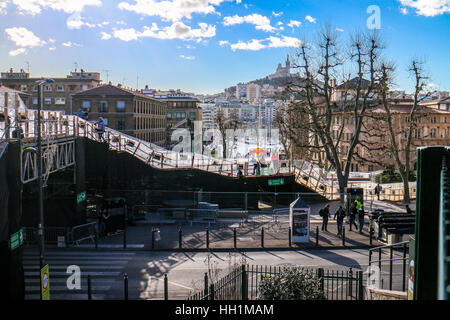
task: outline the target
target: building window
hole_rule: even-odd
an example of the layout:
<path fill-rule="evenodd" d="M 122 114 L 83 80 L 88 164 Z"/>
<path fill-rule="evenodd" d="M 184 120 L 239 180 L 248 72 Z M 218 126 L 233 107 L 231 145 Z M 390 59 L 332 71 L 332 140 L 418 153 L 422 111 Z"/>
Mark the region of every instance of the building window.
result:
<path fill-rule="evenodd" d="M 371 172 L 372 172 L 374 168 L 373 165 L 369 165 L 368 167 L 368 171 Z"/>
<path fill-rule="evenodd" d="M 189 119 L 194 120 L 196 119 L 196 113 L 194 112 L 190 112 L 189 115 Z"/>
<path fill-rule="evenodd" d="M 108 112 L 108 102 L 106 101 L 100 101 L 99 104 L 98 111 L 101 112 Z"/>
<path fill-rule="evenodd" d="M 69 85 L 69 89 L 71 92 L 75 91 L 77 86 L 75 85 Z"/>
<path fill-rule="evenodd" d="M 416 139 L 420 139 L 421 137 L 421 129 L 415 129 L 415 137 Z"/>
<path fill-rule="evenodd" d="M 66 99 L 64 98 L 58 97 L 60 98 L 55 98 L 55 104 L 58 105 L 65 105 L 66 103 Z"/>
<path fill-rule="evenodd" d="M 436 123 L 437 121 L 436 122 L 436 117 L 431 117 L 430 119 L 431 123 Z"/>
<path fill-rule="evenodd" d="M 47 92 L 51 92 L 52 90 L 52 86 L 50 85 L 44 85 L 44 91 Z"/>
<path fill-rule="evenodd" d="M 85 91 L 83 90 L 88 90 L 89 88 L 89 86 L 87 85 L 82 85 L 82 90 Z"/>
<path fill-rule="evenodd" d="M 91 107 L 91 101 L 82 101 L 82 108 L 86 110 L 89 110 Z"/>
<path fill-rule="evenodd" d="M 33 99 L 33 105 L 37 105 L 38 103 L 38 98 L 36 97 L 34 98 Z"/>
<path fill-rule="evenodd" d="M 52 102 L 52 98 L 48 97 L 47 96 L 44 100 L 45 105 L 50 105 Z"/>
<path fill-rule="evenodd" d="M 57 85 L 56 88 L 57 92 L 64 92 L 65 90 L 64 89 L 64 85 Z"/>
<path fill-rule="evenodd" d="M 172 113 L 170 112 L 167 113 L 167 118 L 172 118 Z"/>
<path fill-rule="evenodd" d="M 27 92 L 28 91 L 27 86 L 28 85 L 21 85 L 21 91 L 23 92 Z"/>
<path fill-rule="evenodd" d="M 36 85 L 32 87 L 34 88 L 32 90 L 33 92 L 37 92 L 38 90 L 38 86 Z"/>
<path fill-rule="evenodd" d="M 124 119 L 118 119 L 116 123 L 116 129 L 119 130 L 126 130 L 126 123 Z"/>
<path fill-rule="evenodd" d="M 437 130 L 434 128 L 432 129 L 431 130 L 431 135 L 430 133 L 431 137 L 432 138 L 436 138 L 437 134 Z"/>
<path fill-rule="evenodd" d="M 116 111 L 119 112 L 125 112 L 126 106 L 126 105 L 125 101 L 117 101 L 116 107 Z"/>

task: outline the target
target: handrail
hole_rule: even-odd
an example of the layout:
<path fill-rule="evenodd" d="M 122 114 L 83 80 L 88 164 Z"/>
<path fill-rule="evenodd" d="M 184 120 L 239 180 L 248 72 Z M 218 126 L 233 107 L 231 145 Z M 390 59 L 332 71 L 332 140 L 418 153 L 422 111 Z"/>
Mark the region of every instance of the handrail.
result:
<path fill-rule="evenodd" d="M 370 250 L 368 251 L 373 251 L 377 250 L 382 249 L 393 247 L 406 244 L 409 244 L 409 241 L 404 241 L 402 242 L 401 242 L 393 244 L 389 244 L 376 247 L 368 249 Z"/>
<path fill-rule="evenodd" d="M 153 143 L 141 140 L 111 128 L 106 127 L 104 137 L 111 149 L 128 153 L 149 165 L 163 169 L 186 168 L 194 168 L 226 176 L 237 177 L 238 166 L 247 163 L 244 159 L 221 159 L 201 154 L 197 154 L 192 152 L 181 154 L 175 151 L 166 149 Z M 331 200 L 336 200 L 340 198 L 339 188 L 332 172 L 326 170 L 311 162 L 304 160 L 294 160 L 287 170 L 294 173 L 296 182 L 305 186 Z M 99 141 L 93 123 L 74 115 L 65 115 L 61 112 L 41 111 L 42 125 L 48 135 L 55 136 L 60 135 L 85 137 L 91 140 Z M 36 110 L 25 110 L 25 116 L 14 109 L 5 107 L 5 115 L 13 121 L 12 110 L 17 116 L 24 117 L 27 121 L 19 121 L 20 127 L 24 129 L 25 138 L 30 138 L 36 136 Z M 402 185 L 398 184 L 385 186 L 381 197 L 396 200 L 401 199 Z M 366 199 L 373 199 L 376 195 L 372 194 L 373 183 L 350 182 L 350 186 L 363 187 Z M 413 199 L 415 195 L 414 184 L 410 182 L 411 196 Z M 284 172 L 280 166 L 279 173 Z M 388 195 L 387 190 L 391 190 Z M 303 179 L 306 175 L 307 179 Z"/>

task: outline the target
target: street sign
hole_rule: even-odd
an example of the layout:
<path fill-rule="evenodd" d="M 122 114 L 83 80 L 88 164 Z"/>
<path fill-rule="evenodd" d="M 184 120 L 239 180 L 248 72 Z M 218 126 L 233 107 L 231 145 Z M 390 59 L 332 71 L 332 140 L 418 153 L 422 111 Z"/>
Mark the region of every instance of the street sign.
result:
<path fill-rule="evenodd" d="M 77 196 L 77 204 L 78 204 L 86 200 L 86 192 L 81 192 L 83 193 L 79 193 Z"/>
<path fill-rule="evenodd" d="M 276 179 L 269 179 L 268 181 L 268 185 L 271 186 L 275 186 L 284 185 L 284 178 L 280 178 Z"/>
<path fill-rule="evenodd" d="M 49 270 L 49 266 L 47 263 L 41 270 L 41 300 L 50 300 L 50 287 Z"/>
<path fill-rule="evenodd" d="M 19 247 L 23 244 L 23 231 L 21 228 L 19 231 L 15 233 L 10 236 L 10 250 L 12 251 L 18 248 Z"/>

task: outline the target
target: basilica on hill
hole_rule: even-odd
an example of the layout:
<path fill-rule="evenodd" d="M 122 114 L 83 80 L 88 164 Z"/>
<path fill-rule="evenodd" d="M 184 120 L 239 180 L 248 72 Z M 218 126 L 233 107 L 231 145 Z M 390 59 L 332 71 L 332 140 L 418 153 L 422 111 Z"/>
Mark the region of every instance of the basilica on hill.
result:
<path fill-rule="evenodd" d="M 269 79 L 287 77 L 291 75 L 290 70 L 291 69 L 289 56 L 288 54 L 285 67 L 283 67 L 281 63 L 279 63 L 277 68 L 276 72 L 268 76 Z"/>

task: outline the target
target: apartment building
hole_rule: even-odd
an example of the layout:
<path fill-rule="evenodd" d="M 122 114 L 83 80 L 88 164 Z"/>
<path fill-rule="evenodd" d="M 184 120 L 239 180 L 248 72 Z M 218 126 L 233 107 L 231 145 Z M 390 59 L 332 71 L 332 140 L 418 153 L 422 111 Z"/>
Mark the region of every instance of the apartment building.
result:
<path fill-rule="evenodd" d="M 75 113 L 80 108 L 88 113 L 88 120 L 95 121 L 101 116 L 107 123 L 107 126 L 137 138 L 163 146 L 165 146 L 167 120 L 166 122 L 167 106 L 166 102 L 153 98 L 141 93 L 125 89 L 121 85 L 115 86 L 110 83 L 80 92 L 72 95 Z"/>
<path fill-rule="evenodd" d="M 47 77 L 54 80 L 54 83 L 48 83 L 43 86 L 43 93 L 44 97 L 43 104 L 43 110 L 62 111 L 66 114 L 72 114 L 77 110 L 74 110 L 71 99 L 71 95 L 75 93 L 97 87 L 101 82 L 100 73 L 96 72 L 87 72 L 82 70 L 79 72 L 72 72 L 64 78 L 52 77 Z M 12 68 L 7 72 L 1 72 L 0 84 L 15 90 L 30 94 L 30 100 L 29 107 L 32 109 L 37 109 L 38 103 L 37 95 L 38 91 L 37 81 L 45 78 L 30 77 L 30 74 L 22 70 L 15 72 Z"/>

